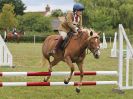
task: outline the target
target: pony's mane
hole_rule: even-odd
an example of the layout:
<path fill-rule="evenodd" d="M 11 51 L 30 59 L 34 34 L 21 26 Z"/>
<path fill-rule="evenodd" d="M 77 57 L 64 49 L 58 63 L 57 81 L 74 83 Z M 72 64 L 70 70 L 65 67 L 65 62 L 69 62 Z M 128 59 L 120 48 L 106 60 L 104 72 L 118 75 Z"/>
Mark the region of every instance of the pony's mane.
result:
<path fill-rule="evenodd" d="M 89 37 L 91 30 L 87 28 L 83 28 L 82 30 L 83 32 L 87 32 Z"/>
<path fill-rule="evenodd" d="M 89 28 L 83 28 L 82 30 L 83 32 L 87 32 L 89 37 L 90 37 L 90 32 L 92 31 L 93 32 L 93 36 L 91 37 L 99 37 L 98 33 L 95 32 L 92 28 L 88 29 Z"/>

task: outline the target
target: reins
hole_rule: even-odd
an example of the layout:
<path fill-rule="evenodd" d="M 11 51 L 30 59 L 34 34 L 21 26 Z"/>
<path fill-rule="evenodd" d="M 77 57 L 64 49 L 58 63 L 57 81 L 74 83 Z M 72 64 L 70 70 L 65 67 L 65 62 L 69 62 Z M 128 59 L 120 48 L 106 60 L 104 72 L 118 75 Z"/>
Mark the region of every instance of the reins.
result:
<path fill-rule="evenodd" d="M 82 37 L 83 33 L 78 33 L 80 34 L 76 36 L 78 37 L 73 40 L 76 40 Z"/>

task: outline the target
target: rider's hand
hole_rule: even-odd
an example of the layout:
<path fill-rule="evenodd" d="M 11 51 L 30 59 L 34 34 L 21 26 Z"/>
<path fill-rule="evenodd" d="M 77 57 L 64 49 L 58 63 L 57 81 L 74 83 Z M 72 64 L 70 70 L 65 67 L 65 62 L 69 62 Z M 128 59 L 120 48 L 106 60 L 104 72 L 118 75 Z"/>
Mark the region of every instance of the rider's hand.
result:
<path fill-rule="evenodd" d="M 78 31 L 77 29 L 78 33 L 82 33 L 82 29 L 78 29 Z"/>
<path fill-rule="evenodd" d="M 78 35 L 78 33 L 74 33 L 74 35 Z"/>

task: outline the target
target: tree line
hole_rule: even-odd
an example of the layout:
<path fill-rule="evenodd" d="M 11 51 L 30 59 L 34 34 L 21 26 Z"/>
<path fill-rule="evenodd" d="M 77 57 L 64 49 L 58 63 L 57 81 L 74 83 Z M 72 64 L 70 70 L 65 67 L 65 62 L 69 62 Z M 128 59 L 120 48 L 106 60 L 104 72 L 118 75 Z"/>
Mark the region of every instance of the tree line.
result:
<path fill-rule="evenodd" d="M 83 4 L 84 4 L 85 8 L 85 10 L 83 14 L 83 20 L 84 26 L 88 27 L 92 27 L 98 30 L 105 31 L 109 32 L 110 31 L 113 29 L 117 30 L 116 29 L 118 28 L 118 24 L 123 24 L 126 29 L 127 30 L 128 30 L 131 35 L 133 32 L 132 33 L 133 27 L 133 0 L 76 0 L 74 1 L 79 2 Z"/>
<path fill-rule="evenodd" d="M 42 32 L 51 32 L 52 30 L 51 23 L 53 19 L 53 17 L 55 17 L 62 16 L 63 14 L 62 10 L 58 9 L 52 11 L 52 16 L 50 17 L 46 17 L 41 13 L 37 12 L 39 13 L 24 13 L 24 11 L 26 8 L 26 7 L 21 0 L 0 0 L 0 30 L 3 30 L 10 31 L 14 28 L 17 28 L 17 30 L 31 31 Z"/>

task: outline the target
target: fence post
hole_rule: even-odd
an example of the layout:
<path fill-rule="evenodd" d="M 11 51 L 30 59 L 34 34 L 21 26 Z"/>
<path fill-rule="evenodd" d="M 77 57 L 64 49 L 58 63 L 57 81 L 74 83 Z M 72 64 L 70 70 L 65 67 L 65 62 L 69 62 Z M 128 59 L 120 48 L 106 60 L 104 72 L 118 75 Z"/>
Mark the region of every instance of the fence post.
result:
<path fill-rule="evenodd" d="M 36 42 L 36 36 L 34 34 L 34 45 Z"/>
<path fill-rule="evenodd" d="M 119 76 L 118 83 L 120 91 L 122 88 L 123 74 L 123 36 L 121 26 L 121 24 L 119 24 L 119 58 L 118 59 L 119 63 L 119 67 L 118 71 L 119 69 L 118 73 L 119 71 L 119 75 L 118 78 Z"/>
<path fill-rule="evenodd" d="M 110 46 L 111 48 L 112 39 L 110 36 Z"/>

